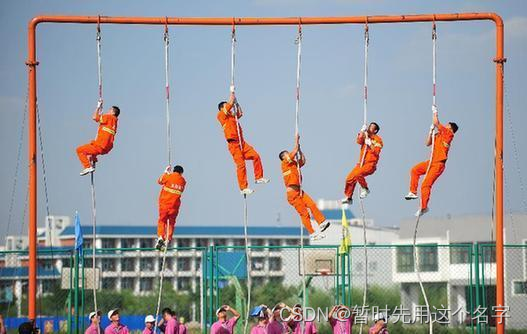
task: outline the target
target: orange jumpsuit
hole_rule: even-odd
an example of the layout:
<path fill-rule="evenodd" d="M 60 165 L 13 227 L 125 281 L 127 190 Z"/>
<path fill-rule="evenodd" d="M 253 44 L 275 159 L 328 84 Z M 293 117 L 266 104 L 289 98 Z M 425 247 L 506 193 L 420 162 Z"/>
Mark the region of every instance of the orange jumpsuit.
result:
<path fill-rule="evenodd" d="M 359 161 L 352 171 L 351 171 L 346 178 L 346 183 L 344 193 L 347 198 L 351 198 L 353 194 L 357 181 L 363 189 L 368 187 L 365 177 L 374 173 L 383 147 L 383 142 L 381 137 L 375 134 L 369 136 L 372 143 L 370 148 L 365 143 L 365 136 L 360 137 L 360 133 L 357 137 L 357 144 L 361 145 Z M 364 161 L 361 167 L 361 162 L 364 155 Z"/>
<path fill-rule="evenodd" d="M 114 140 L 117 129 L 118 118 L 110 113 L 98 116 L 96 120 L 99 124 L 98 131 L 96 139 L 85 145 L 79 146 L 76 150 L 79 159 L 84 168 L 87 168 L 91 166 L 90 159 L 95 162 L 97 155 L 106 154 L 110 152 L 113 147 Z"/>
<path fill-rule="evenodd" d="M 422 183 L 421 188 L 421 209 L 427 208 L 430 197 L 432 186 L 445 169 L 447 159 L 451 143 L 454 137 L 454 132 L 440 124 L 438 127 L 438 131 L 435 135 L 432 161 L 428 173 Z M 426 174 L 430 159 L 419 163 L 411 169 L 410 191 L 416 195 L 420 176 Z"/>
<path fill-rule="evenodd" d="M 185 188 L 186 182 L 185 178 L 180 174 L 175 172 L 173 173 L 164 173 L 159 177 L 158 182 L 162 187 L 159 197 L 159 208 L 158 231 L 158 236 L 168 241 L 172 240 L 176 220 L 181 202 L 181 196 Z M 166 229 L 168 222 L 168 232 Z"/>
<path fill-rule="evenodd" d="M 217 118 L 224 131 L 225 139 L 227 140 L 228 148 L 232 156 L 237 169 L 237 176 L 239 187 L 242 190 L 248 187 L 246 167 L 245 160 L 253 160 L 254 172 L 255 179 L 263 178 L 263 166 L 259 155 L 257 151 L 243 139 L 243 132 L 241 126 L 239 128 L 240 135 L 238 137 L 238 126 L 235 118 L 230 111 L 233 107 L 231 103 L 226 103 L 223 110 L 218 111 Z M 238 119 L 242 116 L 239 112 Z"/>
<path fill-rule="evenodd" d="M 326 220 L 324 216 L 317 207 L 316 204 L 309 195 L 300 189 L 301 180 L 301 176 L 298 169 L 297 162 L 294 156 L 287 155 L 281 163 L 281 167 L 285 185 L 287 189 L 287 199 L 290 205 L 294 207 L 300 216 L 302 223 L 310 234 L 314 233 L 314 230 L 312 226 L 309 211 L 311 211 L 312 216 L 319 225 Z M 304 162 L 300 162 L 300 167 L 304 166 Z"/>

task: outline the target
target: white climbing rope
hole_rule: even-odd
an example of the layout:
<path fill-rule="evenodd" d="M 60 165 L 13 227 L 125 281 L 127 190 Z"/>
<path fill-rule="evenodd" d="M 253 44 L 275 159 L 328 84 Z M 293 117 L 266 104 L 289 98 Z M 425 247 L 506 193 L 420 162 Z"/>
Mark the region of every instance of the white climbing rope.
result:
<path fill-rule="evenodd" d="M 417 241 L 418 229 L 421 215 L 420 212 L 417 215 L 414 232 L 413 243 L 414 269 L 418 279 L 419 284 L 426 306 L 429 325 L 429 334 L 433 334 L 433 322 L 431 316 L 431 311 L 429 302 L 423 283 L 419 267 L 419 260 L 416 243 Z M 437 40 L 436 25 L 434 20 L 433 24 L 432 35 L 432 56 L 433 60 L 432 75 L 433 90 L 432 99 L 432 105 L 436 107 L 436 58 Z M 431 151 L 429 161 L 426 172 L 424 176 L 423 183 L 428 175 L 432 162 L 435 142 L 435 134 L 433 128 L 431 131 Z M 421 205 L 419 202 L 419 210 L 421 210 Z"/>
<path fill-rule="evenodd" d="M 366 218 L 363 200 L 359 195 L 359 200 L 360 204 L 362 221 L 363 238 L 364 262 L 364 282 L 362 304 L 362 311 L 363 313 L 366 306 L 368 286 L 368 258 L 367 241 Z M 363 104 L 363 127 L 367 126 L 367 119 L 368 89 L 368 58 L 369 36 L 369 30 L 367 21 L 366 21 L 364 33 L 364 81 Z M 361 158 L 360 166 L 363 166 L 368 147 L 364 142 L 363 147 L 363 154 Z M 360 329 L 360 334 L 363 332 L 363 325 L 361 322 Z M 365 139 L 368 138 L 368 132 L 365 132 Z"/>
<path fill-rule="evenodd" d="M 97 233 L 96 228 L 96 200 L 95 183 L 94 172 L 91 172 L 90 175 L 91 193 L 92 205 L 92 267 L 93 295 L 94 311 L 98 312 L 97 297 L 97 290 L 98 284 L 96 272 L 96 237 Z M 100 15 L 98 19 L 96 36 L 97 54 L 98 83 L 98 92 L 99 98 L 100 108 L 102 108 L 103 98 L 103 77 L 102 68 L 101 45 L 101 38 L 100 19 Z M 97 333 L 100 334 L 100 326 L 97 326 Z M 95 162 L 92 162 L 93 166 L 95 166 Z"/>
<path fill-rule="evenodd" d="M 298 34 L 295 42 L 297 46 L 297 57 L 296 80 L 296 91 L 295 114 L 295 138 L 298 138 L 299 134 L 300 95 L 301 71 L 302 36 L 302 26 L 301 21 L 299 18 L 298 30 Z M 302 279 L 302 309 L 305 313 L 306 305 L 306 274 L 304 240 L 304 227 L 301 223 L 300 228 L 300 256 Z M 299 151 L 298 149 L 296 160 L 299 177 L 300 194 L 302 197 L 302 177 L 300 163 L 301 158 L 302 160 L 302 155 L 299 143 Z M 305 322 L 303 318 L 301 324 L 301 333 L 303 333 L 305 328 Z"/>
<path fill-rule="evenodd" d="M 164 45 L 165 67 L 165 100 L 166 122 L 167 158 L 168 164 L 170 167 L 172 162 L 171 139 L 170 114 L 170 98 L 169 69 L 169 41 L 168 18 L 166 18 L 163 39 Z M 170 227 L 169 219 L 167 217 L 165 229 L 165 237 L 164 239 L 166 243 L 163 250 L 162 261 L 160 271 L 160 275 L 158 295 L 156 307 L 154 330 L 155 334 L 157 331 L 157 321 L 161 307 L 162 293 L 163 286 L 167 252 L 168 252 Z"/>
<path fill-rule="evenodd" d="M 252 287 L 251 268 L 251 251 L 249 247 L 248 216 L 248 209 L 247 194 L 243 194 L 244 214 L 243 223 L 244 221 L 244 233 L 245 253 L 246 261 L 247 283 L 247 293 L 246 308 L 244 324 L 244 333 L 247 334 L 248 330 L 250 314 Z M 236 57 L 236 35 L 235 18 L 232 19 L 231 42 L 231 72 L 230 83 L 233 94 L 235 90 L 235 79 Z M 236 123 L 238 139 L 238 143 L 243 157 L 243 140 L 239 123 L 238 115 L 240 107 L 236 98 L 232 107 Z"/>
<path fill-rule="evenodd" d="M 166 122 L 167 149 L 168 165 L 171 165 L 172 160 L 171 143 L 171 137 L 170 114 L 170 94 L 169 71 L 169 37 L 168 24 L 165 27 L 164 37 L 165 63 L 165 91 Z"/>

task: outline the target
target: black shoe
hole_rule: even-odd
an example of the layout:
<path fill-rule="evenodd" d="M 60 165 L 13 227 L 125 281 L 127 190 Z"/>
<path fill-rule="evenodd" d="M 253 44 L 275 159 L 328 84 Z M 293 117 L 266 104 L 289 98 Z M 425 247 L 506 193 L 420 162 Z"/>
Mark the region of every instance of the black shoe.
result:
<path fill-rule="evenodd" d="M 349 198 L 344 198 L 341 200 L 341 204 L 347 204 L 351 205 L 353 201 L 351 197 L 347 197 Z"/>
<path fill-rule="evenodd" d="M 320 224 L 319 229 L 320 227 L 320 232 L 324 232 L 325 231 L 329 228 L 330 224 L 330 222 L 326 220 L 325 222 L 324 220 L 324 222 Z"/>
<path fill-rule="evenodd" d="M 164 250 L 166 246 L 165 242 L 162 238 L 158 238 L 157 242 L 155 246 L 156 249 L 160 251 L 163 251 Z"/>

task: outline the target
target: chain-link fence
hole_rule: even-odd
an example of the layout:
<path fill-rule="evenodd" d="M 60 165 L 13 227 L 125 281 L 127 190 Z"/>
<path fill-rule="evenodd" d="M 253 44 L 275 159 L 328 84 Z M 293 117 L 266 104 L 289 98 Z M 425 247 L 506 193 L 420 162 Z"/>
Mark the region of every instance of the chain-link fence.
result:
<path fill-rule="evenodd" d="M 271 307 L 281 302 L 291 306 L 297 304 L 306 305 L 305 316 L 314 318 L 319 334 L 332 333 L 327 318 L 331 306 L 338 304 L 349 305 L 355 312 L 354 332 L 358 333 L 362 324 L 364 332 L 372 325 L 372 317 L 379 312 L 387 314 L 390 333 L 427 333 L 427 321 L 433 320 L 436 333 L 493 333 L 497 321 L 505 321 L 509 331 L 527 332 L 527 321 L 524 315 L 527 305 L 527 245 L 509 245 L 505 247 L 505 290 L 506 312 L 497 311 L 495 291 L 496 278 L 495 249 L 493 245 L 453 244 L 449 245 L 421 244 L 417 246 L 418 268 L 415 264 L 412 245 L 367 245 L 367 266 L 363 245 L 354 245 L 343 254 L 338 247 L 306 245 L 303 249 L 297 245 L 283 246 L 251 246 L 246 254 L 245 246 L 218 246 L 170 249 L 167 253 L 160 307 L 171 307 L 187 324 L 191 333 L 208 332 L 216 317 L 216 308 L 228 304 L 243 314 L 235 333 L 243 333 L 243 325 L 247 311 L 248 283 L 250 279 L 250 308 L 263 304 Z M 46 250 L 38 252 L 38 325 L 44 333 L 58 332 L 81 333 L 89 324 L 87 314 L 93 310 L 93 289 L 92 257 L 90 249 L 77 256 L 74 251 L 66 249 Z M 144 315 L 156 313 L 163 254 L 149 248 L 97 249 L 96 262 L 98 287 L 97 294 L 98 308 L 104 312 L 120 307 L 123 322 L 133 331 L 142 330 Z M 27 252 L 0 252 L 0 310 L 10 331 L 14 331 L 27 314 Z M 430 304 L 431 315 L 427 313 L 416 270 L 418 269 Z M 103 313 L 103 327 L 109 323 Z M 249 318 L 249 328 L 257 321 Z M 363 296 L 366 291 L 366 301 L 363 308 Z"/>

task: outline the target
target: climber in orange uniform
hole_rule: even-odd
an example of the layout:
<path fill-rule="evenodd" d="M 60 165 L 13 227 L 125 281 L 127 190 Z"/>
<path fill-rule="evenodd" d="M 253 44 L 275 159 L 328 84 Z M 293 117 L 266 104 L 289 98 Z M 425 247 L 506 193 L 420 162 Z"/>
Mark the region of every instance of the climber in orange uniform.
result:
<path fill-rule="evenodd" d="M 311 241 L 319 240 L 325 237 L 324 231 L 331 225 L 317 207 L 316 204 L 308 194 L 301 189 L 302 177 L 299 169 L 305 164 L 306 160 L 304 154 L 300 149 L 299 140 L 299 136 L 297 135 L 294 149 L 290 152 L 284 150 L 278 154 L 281 161 L 281 167 L 285 185 L 287 190 L 287 199 L 290 205 L 294 207 L 300 216 L 303 224 L 309 233 Z M 309 211 L 319 226 L 316 232 L 312 226 Z"/>
<path fill-rule="evenodd" d="M 167 247 L 172 238 L 181 202 L 181 197 L 186 185 L 186 181 L 183 175 L 184 170 L 182 166 L 177 165 L 172 168 L 168 165 L 164 173 L 159 177 L 158 182 L 162 187 L 159 196 L 159 215 L 157 232 L 158 236 L 156 247 L 158 250 L 162 250 Z"/>
<path fill-rule="evenodd" d="M 232 85 L 230 89 L 231 92 L 229 102 L 224 101 L 219 103 L 217 118 L 223 129 L 228 148 L 232 156 L 237 169 L 237 177 L 240 190 L 243 195 L 249 195 L 254 191 L 248 187 L 246 166 L 245 163 L 246 160 L 253 160 L 255 184 L 264 184 L 269 182 L 269 179 L 264 178 L 263 167 L 259 154 L 255 149 L 244 140 L 242 128 L 237 120 L 243 116 L 243 111 L 237 102 L 234 92 L 234 88 Z"/>
<path fill-rule="evenodd" d="M 362 199 L 366 198 L 370 191 L 369 190 L 365 177 L 373 174 L 376 170 L 377 165 L 383 145 L 383 142 L 381 137 L 377 135 L 380 129 L 379 125 L 373 121 L 369 126 L 363 125 L 363 126 L 357 136 L 357 144 L 361 146 L 359 161 L 352 171 L 348 175 L 346 179 L 346 183 L 344 192 L 346 197 L 342 201 L 343 204 L 351 204 L 354 190 L 357 182 L 361 185 L 361 189 L 359 197 Z"/>
<path fill-rule="evenodd" d="M 433 116 L 433 126 L 432 124 L 425 144 L 429 147 L 432 143 L 432 139 L 434 136 L 434 144 L 432 154 L 432 161 L 428 160 L 419 163 L 411 169 L 410 191 L 405 197 L 406 200 L 418 199 L 417 190 L 420 176 L 427 174 L 421 185 L 421 204 L 420 209 L 416 212 L 416 216 L 420 216 L 429 211 L 428 204 L 430 198 L 432 186 L 442 173 L 444 172 L 449 151 L 454 135 L 457 131 L 458 127 L 456 123 L 450 122 L 445 125 L 439 123 L 437 106 L 432 106 Z"/>
<path fill-rule="evenodd" d="M 95 162 L 97 162 L 97 156 L 109 153 L 113 147 L 114 139 L 117 131 L 118 117 L 120 113 L 120 109 L 116 106 L 111 107 L 106 114 L 102 114 L 102 100 L 99 100 L 97 107 L 93 114 L 92 119 L 99 124 L 98 132 L 96 139 L 85 145 L 79 146 L 76 150 L 79 159 L 84 168 L 80 173 L 81 176 L 91 173 L 95 171 Z"/>

